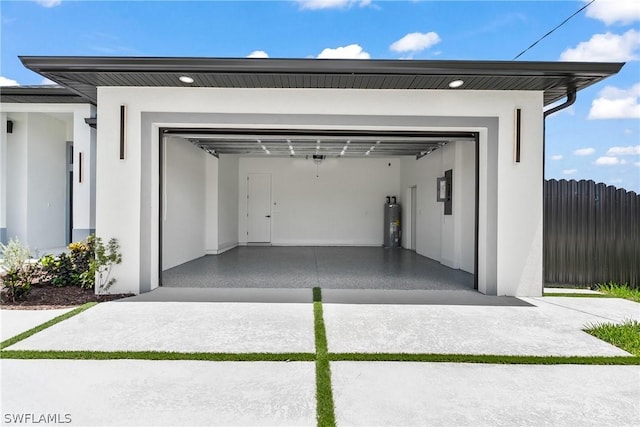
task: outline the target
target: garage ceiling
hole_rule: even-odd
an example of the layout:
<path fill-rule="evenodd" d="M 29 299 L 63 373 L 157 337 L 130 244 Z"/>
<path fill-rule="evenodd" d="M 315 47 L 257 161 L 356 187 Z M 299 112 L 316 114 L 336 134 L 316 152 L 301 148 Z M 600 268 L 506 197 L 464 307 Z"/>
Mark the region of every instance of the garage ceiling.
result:
<path fill-rule="evenodd" d="M 618 72 L 624 63 L 480 61 L 363 60 L 348 60 L 232 58 L 203 58 L 99 57 L 52 57 L 22 56 L 21 60 L 26 67 L 63 86 L 93 103 L 97 103 L 97 87 L 111 86 L 126 87 L 212 87 L 235 88 L 312 88 L 412 90 L 428 89 L 445 90 L 510 90 L 543 91 L 545 106 L 560 100 L 572 89 L 581 90 Z M 464 82 L 459 88 L 451 89 L 450 83 L 457 80 Z"/>
<path fill-rule="evenodd" d="M 232 154 L 255 156 L 292 157 L 310 158 L 316 155 L 328 157 L 370 157 L 393 156 L 415 156 L 419 158 L 426 155 L 452 141 L 475 141 L 475 134 L 470 132 L 375 132 L 265 130 L 242 130 L 182 129 L 165 129 L 165 134 L 185 139 L 213 155 Z"/>

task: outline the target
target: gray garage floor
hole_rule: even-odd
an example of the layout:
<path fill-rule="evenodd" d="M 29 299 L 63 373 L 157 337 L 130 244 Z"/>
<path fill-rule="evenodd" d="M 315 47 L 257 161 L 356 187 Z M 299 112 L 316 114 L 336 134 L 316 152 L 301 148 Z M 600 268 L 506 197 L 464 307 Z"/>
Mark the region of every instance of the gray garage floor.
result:
<path fill-rule="evenodd" d="M 208 255 L 170 269 L 163 273 L 162 284 L 166 287 L 215 288 L 306 288 L 319 287 L 327 289 L 392 289 L 465 290 L 473 289 L 473 275 L 446 267 L 435 261 L 404 249 L 387 249 L 375 247 L 238 247 L 220 255 Z"/>

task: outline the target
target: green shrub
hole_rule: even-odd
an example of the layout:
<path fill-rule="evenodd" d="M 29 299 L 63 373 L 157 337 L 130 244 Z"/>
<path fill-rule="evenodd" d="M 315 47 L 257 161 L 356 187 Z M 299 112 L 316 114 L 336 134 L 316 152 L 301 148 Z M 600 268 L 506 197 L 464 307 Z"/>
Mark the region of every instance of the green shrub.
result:
<path fill-rule="evenodd" d="M 105 247 L 100 237 L 90 235 L 86 240 L 69 244 L 69 255 L 64 253 L 57 257 L 48 255 L 41 258 L 40 263 L 44 275 L 50 283 L 56 286 L 76 286 L 86 289 L 92 289 L 96 284 L 96 278 L 99 290 L 107 291 L 115 283 L 115 278 L 109 278 L 112 266 L 121 262 L 122 258 L 119 252 L 119 245 L 116 239 L 111 238 Z"/>
<path fill-rule="evenodd" d="M 65 253 L 63 253 L 58 256 L 46 255 L 39 260 L 39 264 L 41 268 L 43 277 L 53 285 L 58 287 L 65 286 L 78 286 L 78 280 L 79 274 L 76 270 L 71 257 Z"/>
<path fill-rule="evenodd" d="M 30 291 L 32 283 L 37 276 L 38 270 L 37 266 L 30 262 L 31 255 L 29 249 L 16 239 L 11 239 L 7 245 L 0 243 L 0 253 L 2 257 L 0 260 L 0 266 L 4 271 L 0 276 L 2 284 L 2 292 L 0 292 L 0 300 L 5 301 L 8 297 L 14 302 L 25 297 Z"/>

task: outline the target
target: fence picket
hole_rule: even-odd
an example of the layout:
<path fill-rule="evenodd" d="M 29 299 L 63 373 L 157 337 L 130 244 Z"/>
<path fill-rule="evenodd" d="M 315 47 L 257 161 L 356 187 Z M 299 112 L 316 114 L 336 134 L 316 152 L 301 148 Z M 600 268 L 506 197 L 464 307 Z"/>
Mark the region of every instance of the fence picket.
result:
<path fill-rule="evenodd" d="M 545 282 L 549 285 L 576 285 L 585 286 L 612 281 L 627 284 L 636 288 L 640 288 L 640 196 L 632 191 L 628 191 L 592 181 L 558 180 L 545 180 L 544 193 L 544 272 Z"/>

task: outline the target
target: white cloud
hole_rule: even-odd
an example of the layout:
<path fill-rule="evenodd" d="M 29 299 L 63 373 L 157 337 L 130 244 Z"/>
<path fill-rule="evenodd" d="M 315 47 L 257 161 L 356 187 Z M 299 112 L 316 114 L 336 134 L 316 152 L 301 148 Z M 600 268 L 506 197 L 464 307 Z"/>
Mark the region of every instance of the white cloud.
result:
<path fill-rule="evenodd" d="M 42 79 L 41 84 L 42 85 L 58 85 L 57 83 L 45 77 L 45 78 Z"/>
<path fill-rule="evenodd" d="M 260 50 L 256 50 L 247 55 L 247 58 L 269 58 L 269 54 L 264 51 Z"/>
<path fill-rule="evenodd" d="M 347 8 L 356 5 L 362 7 L 370 5 L 372 0 L 296 0 L 302 9 L 316 10 L 327 9 L 336 9 Z"/>
<path fill-rule="evenodd" d="M 62 0 L 36 0 L 36 3 L 46 8 L 52 8 L 58 6 L 62 3 Z"/>
<path fill-rule="evenodd" d="M 612 86 L 608 86 L 601 90 L 598 98 L 593 100 L 588 117 L 590 119 L 615 119 L 640 118 L 640 106 L 639 102 L 640 96 L 640 82 L 628 89 L 620 89 Z"/>
<path fill-rule="evenodd" d="M 396 52 L 418 52 L 433 46 L 441 41 L 440 36 L 434 32 L 423 33 L 415 32 L 407 34 L 390 45 L 390 50 Z"/>
<path fill-rule="evenodd" d="M 603 165 L 607 166 L 616 165 L 620 163 L 618 158 L 609 156 L 602 156 L 597 159 L 594 163 L 596 165 Z"/>
<path fill-rule="evenodd" d="M 590 5 L 586 10 L 586 16 L 602 21 L 608 25 L 610 25 L 617 22 L 621 24 L 629 24 L 640 19 L 640 8 L 638 4 L 638 0 L 599 0 Z M 590 0 L 582 0 L 586 2 Z"/>
<path fill-rule="evenodd" d="M 316 58 L 323 59 L 370 59 L 370 54 L 363 50 L 361 46 L 357 44 L 352 44 L 347 46 L 335 48 L 325 48 Z"/>
<path fill-rule="evenodd" d="M 605 153 L 609 156 L 632 155 L 640 155 L 640 144 L 635 146 L 625 146 L 627 147 L 617 146 L 612 147 Z"/>
<path fill-rule="evenodd" d="M 576 173 L 577 171 L 577 169 L 566 169 L 561 172 L 565 175 L 572 175 Z"/>
<path fill-rule="evenodd" d="M 573 154 L 577 156 L 586 156 L 591 155 L 595 153 L 595 149 L 590 147 L 589 148 L 585 148 L 577 149 L 573 151 Z"/>
<path fill-rule="evenodd" d="M 589 41 L 580 43 L 574 48 L 570 48 L 564 51 L 560 57 L 560 61 L 566 61 L 619 62 L 634 60 L 638 59 L 637 51 L 640 47 L 640 32 L 632 29 L 621 35 L 615 34 L 608 32 L 604 34 L 594 34 Z"/>
<path fill-rule="evenodd" d="M 549 158 L 552 160 L 561 160 L 563 159 L 563 155 L 553 155 Z"/>
<path fill-rule="evenodd" d="M 0 76 L 0 86 L 19 86 L 19 83 L 15 80 Z"/>

